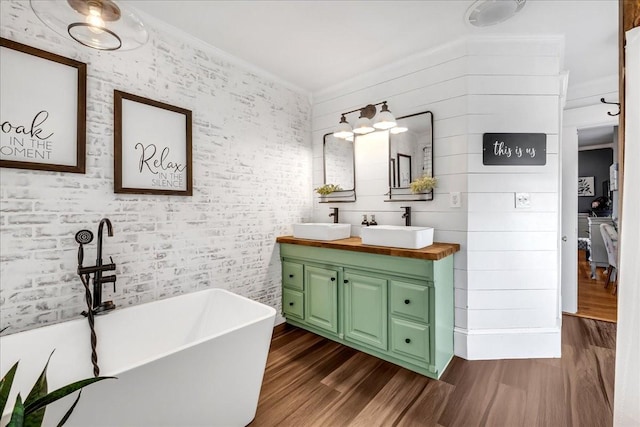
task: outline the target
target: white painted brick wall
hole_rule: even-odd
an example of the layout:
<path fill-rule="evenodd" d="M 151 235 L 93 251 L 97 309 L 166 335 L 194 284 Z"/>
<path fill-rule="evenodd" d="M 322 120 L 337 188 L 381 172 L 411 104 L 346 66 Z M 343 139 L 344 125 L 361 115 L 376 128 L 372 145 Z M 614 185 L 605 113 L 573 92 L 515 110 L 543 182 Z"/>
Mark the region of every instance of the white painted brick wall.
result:
<path fill-rule="evenodd" d="M 87 171 L 85 175 L 1 168 L 0 177 L 0 329 L 9 326 L 8 334 L 77 317 L 84 308 L 83 288 L 76 274 L 77 246 L 73 237 L 79 229 L 91 229 L 95 235 L 100 218 L 109 217 L 114 225 L 114 237 L 104 237 L 104 256 L 112 256 L 117 265 L 117 289 L 114 294 L 106 285 L 104 299 L 112 299 L 120 308 L 211 287 L 225 288 L 280 309 L 280 262 L 275 237 L 291 232 L 290 225 L 312 215 L 312 154 L 310 134 L 310 104 L 308 94 L 242 65 L 217 51 L 157 23 L 149 24 L 150 42 L 136 51 L 112 53 L 94 51 L 61 37 L 40 23 L 26 1 L 0 1 L 0 33 L 3 37 L 88 63 L 87 142 Z M 193 197 L 113 194 L 113 93 L 116 89 L 193 110 Z M 85 265 L 94 264 L 96 240 L 85 248 Z"/>

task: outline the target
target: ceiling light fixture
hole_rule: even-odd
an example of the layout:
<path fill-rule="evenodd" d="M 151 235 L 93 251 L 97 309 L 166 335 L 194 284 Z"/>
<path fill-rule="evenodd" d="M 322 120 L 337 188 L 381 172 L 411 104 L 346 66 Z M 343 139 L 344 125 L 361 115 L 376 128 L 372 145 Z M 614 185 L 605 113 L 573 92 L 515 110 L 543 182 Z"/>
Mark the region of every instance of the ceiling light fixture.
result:
<path fill-rule="evenodd" d="M 394 128 L 396 124 L 395 118 L 388 108 L 386 101 L 375 104 L 370 104 L 362 108 L 346 112 L 341 114 L 341 118 L 337 128 L 333 135 L 338 138 L 345 139 L 352 138 L 354 134 L 363 135 L 379 130 L 386 130 Z M 361 112 L 353 128 L 346 120 L 346 115 L 350 114 L 356 112 Z M 380 113 L 376 116 L 377 110 L 375 106 L 382 105 Z M 375 116 L 375 121 L 371 121 Z"/>
<path fill-rule="evenodd" d="M 465 21 L 474 26 L 481 27 L 491 26 L 502 22 L 510 18 L 520 11 L 525 6 L 526 0 L 477 0 L 468 8 L 465 17 Z"/>
<path fill-rule="evenodd" d="M 125 7 L 117 4 L 112 0 L 58 0 L 52 1 L 30 0 L 31 7 L 35 14 L 43 23 L 60 35 L 69 36 L 80 44 L 94 49 L 111 51 L 116 50 L 130 50 L 141 46 L 147 42 L 148 34 L 141 20 L 131 11 Z"/>

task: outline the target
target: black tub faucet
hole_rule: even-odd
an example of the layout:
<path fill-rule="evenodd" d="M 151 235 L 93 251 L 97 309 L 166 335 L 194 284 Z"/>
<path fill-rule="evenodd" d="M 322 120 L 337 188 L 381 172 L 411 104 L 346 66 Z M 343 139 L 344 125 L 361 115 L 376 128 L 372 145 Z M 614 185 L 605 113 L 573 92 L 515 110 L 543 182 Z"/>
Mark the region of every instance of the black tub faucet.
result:
<path fill-rule="evenodd" d="M 405 211 L 402 216 L 405 220 L 405 226 L 411 226 L 411 208 L 410 206 L 406 206 L 401 208 L 405 210 Z"/>
<path fill-rule="evenodd" d="M 96 262 L 95 266 L 83 267 L 82 263 L 83 257 L 83 244 L 89 244 L 93 238 L 91 231 L 83 230 L 76 234 L 76 241 L 80 244 L 78 256 L 78 275 L 86 277 L 88 283 L 89 275 L 94 274 L 93 281 L 92 310 L 94 314 L 115 309 L 115 304 L 111 301 L 102 302 L 102 287 L 104 283 L 113 283 L 115 292 L 116 275 L 103 276 L 103 271 L 113 271 L 117 267 L 110 256 L 110 263 L 104 265 L 102 257 L 102 241 L 104 226 L 106 224 L 108 236 L 113 236 L 113 229 L 111 221 L 107 218 L 104 218 L 100 221 L 98 230 L 97 253 Z"/>
<path fill-rule="evenodd" d="M 336 223 L 336 225 L 339 221 L 339 215 L 338 210 L 339 212 L 339 208 L 335 207 L 333 208 L 329 208 L 333 211 L 329 214 L 329 217 L 333 217 L 333 223 Z"/>

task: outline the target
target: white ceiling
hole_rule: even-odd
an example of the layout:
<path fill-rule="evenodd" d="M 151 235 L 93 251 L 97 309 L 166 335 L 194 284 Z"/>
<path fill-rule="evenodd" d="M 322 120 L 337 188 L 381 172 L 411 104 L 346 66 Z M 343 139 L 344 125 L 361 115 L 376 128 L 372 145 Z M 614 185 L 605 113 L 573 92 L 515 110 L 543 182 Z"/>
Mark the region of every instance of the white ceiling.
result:
<path fill-rule="evenodd" d="M 613 144 L 614 127 L 611 125 L 598 127 L 583 129 L 578 129 L 578 143 L 579 147 L 598 146 L 606 144 Z"/>
<path fill-rule="evenodd" d="M 565 69 L 570 71 L 569 87 L 617 74 L 618 59 L 617 50 L 618 0 L 529 0 L 520 13 L 511 19 L 492 27 L 477 28 L 464 23 L 464 15 L 473 0 L 373 1 L 255 1 L 131 0 L 130 4 L 140 11 L 159 19 L 311 93 L 316 93 L 360 74 L 466 35 L 565 35 Z"/>

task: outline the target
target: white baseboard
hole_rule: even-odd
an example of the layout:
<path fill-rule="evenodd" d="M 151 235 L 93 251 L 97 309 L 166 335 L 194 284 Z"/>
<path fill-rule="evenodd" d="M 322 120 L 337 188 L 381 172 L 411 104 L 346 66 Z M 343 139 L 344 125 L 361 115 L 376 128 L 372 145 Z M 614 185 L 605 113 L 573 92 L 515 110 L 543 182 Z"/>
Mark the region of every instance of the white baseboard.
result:
<path fill-rule="evenodd" d="M 553 328 L 516 329 L 483 330 L 478 331 L 455 328 L 454 333 L 454 355 L 469 360 L 516 359 L 525 358 L 559 358 L 561 354 L 561 327 Z"/>

